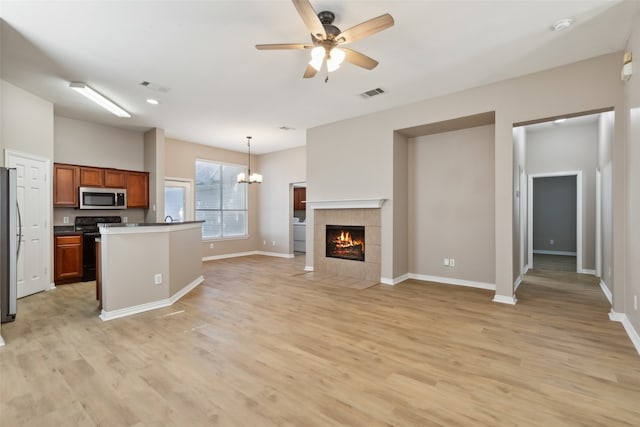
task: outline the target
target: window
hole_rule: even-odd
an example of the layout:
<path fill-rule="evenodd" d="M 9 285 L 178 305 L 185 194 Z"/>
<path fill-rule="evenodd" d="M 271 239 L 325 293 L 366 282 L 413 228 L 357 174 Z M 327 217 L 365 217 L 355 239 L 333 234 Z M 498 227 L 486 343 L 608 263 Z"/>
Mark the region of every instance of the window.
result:
<path fill-rule="evenodd" d="M 244 166 L 224 164 L 200 160 L 196 160 L 196 219 L 205 221 L 202 230 L 203 239 L 247 236 L 247 184 L 237 184 L 237 175 L 246 170 Z"/>

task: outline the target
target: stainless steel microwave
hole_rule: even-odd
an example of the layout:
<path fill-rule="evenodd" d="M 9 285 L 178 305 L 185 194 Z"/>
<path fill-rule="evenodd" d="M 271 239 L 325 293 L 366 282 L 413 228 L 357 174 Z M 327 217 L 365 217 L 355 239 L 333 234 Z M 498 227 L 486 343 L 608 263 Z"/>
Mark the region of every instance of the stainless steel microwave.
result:
<path fill-rule="evenodd" d="M 127 206 L 126 189 L 116 188 L 106 188 L 84 187 L 79 187 L 79 209 L 126 209 Z"/>

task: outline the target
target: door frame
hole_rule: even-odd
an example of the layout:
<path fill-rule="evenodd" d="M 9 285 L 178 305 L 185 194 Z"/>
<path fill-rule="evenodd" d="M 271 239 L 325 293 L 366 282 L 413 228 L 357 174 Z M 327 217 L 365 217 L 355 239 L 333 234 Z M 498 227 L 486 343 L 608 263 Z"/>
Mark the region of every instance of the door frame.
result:
<path fill-rule="evenodd" d="M 583 198 L 582 171 L 565 171 L 563 172 L 530 174 L 528 178 L 528 210 L 527 208 L 528 216 L 528 267 L 533 269 L 533 182 L 534 178 L 560 177 L 567 176 L 576 176 L 576 271 L 583 274 L 583 262 L 582 243 L 583 237 L 582 202 Z"/>
<path fill-rule="evenodd" d="M 594 274 L 598 277 L 601 277 L 602 263 L 602 234 L 601 225 L 602 219 L 602 177 L 601 172 L 598 167 L 596 170 L 596 248 L 595 246 L 596 254 L 595 267 L 596 273 Z"/>
<path fill-rule="evenodd" d="M 36 155 L 11 149 L 4 148 L 4 159 L 5 167 L 9 167 L 9 157 L 15 157 L 33 161 L 42 162 L 44 166 L 44 186 L 43 190 L 44 196 L 43 205 L 43 212 L 47 212 L 43 218 L 42 257 L 43 277 L 45 277 L 41 291 L 43 291 L 55 289 L 55 284 L 52 279 L 53 274 L 52 237 L 53 207 L 51 201 L 51 197 L 52 185 L 50 181 L 51 173 L 51 163 L 50 159 Z"/>

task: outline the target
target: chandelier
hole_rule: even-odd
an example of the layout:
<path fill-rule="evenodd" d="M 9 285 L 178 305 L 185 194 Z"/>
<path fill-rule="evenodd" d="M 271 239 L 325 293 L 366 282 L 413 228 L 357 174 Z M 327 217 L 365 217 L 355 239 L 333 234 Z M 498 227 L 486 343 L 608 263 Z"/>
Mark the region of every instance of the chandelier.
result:
<path fill-rule="evenodd" d="M 258 183 L 262 183 L 262 175 L 257 173 L 252 173 L 250 166 L 250 142 L 252 138 L 251 136 L 247 136 L 248 156 L 248 175 L 243 172 L 237 175 L 237 183 L 245 183 L 249 184 Z"/>

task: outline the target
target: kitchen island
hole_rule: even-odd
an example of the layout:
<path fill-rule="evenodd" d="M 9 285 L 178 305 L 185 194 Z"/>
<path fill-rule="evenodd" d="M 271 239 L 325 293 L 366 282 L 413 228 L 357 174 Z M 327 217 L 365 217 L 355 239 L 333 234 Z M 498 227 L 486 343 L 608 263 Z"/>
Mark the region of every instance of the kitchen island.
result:
<path fill-rule="evenodd" d="M 102 306 L 101 319 L 105 321 L 171 305 L 203 281 L 202 271 L 201 232 L 203 221 L 191 221 L 176 223 L 108 224 L 100 224 L 100 275 Z"/>

